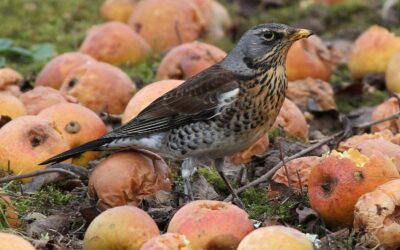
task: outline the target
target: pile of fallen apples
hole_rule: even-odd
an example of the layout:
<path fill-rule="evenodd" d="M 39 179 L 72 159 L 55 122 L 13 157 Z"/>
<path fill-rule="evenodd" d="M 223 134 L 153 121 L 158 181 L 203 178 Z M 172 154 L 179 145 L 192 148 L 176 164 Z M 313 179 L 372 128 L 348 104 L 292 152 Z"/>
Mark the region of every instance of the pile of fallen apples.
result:
<path fill-rule="evenodd" d="M 0 68 L 0 171 L 15 175 L 27 174 L 46 168 L 39 163 L 59 153 L 104 135 L 110 129 L 99 115 L 103 112 L 121 118 L 122 125 L 137 116 L 146 106 L 163 94 L 180 85 L 185 80 L 224 58 L 227 53 L 211 44 L 196 41 L 200 39 L 211 42 L 225 37 L 232 24 L 228 12 L 223 5 L 214 0 L 107 0 L 101 7 L 101 15 L 110 21 L 90 28 L 78 52 L 69 52 L 54 57 L 37 75 L 34 88 L 22 93 L 19 86 L 24 77 L 12 68 Z M 164 234 L 160 234 L 160 230 L 154 220 L 144 211 L 137 207 L 144 197 L 161 192 L 171 192 L 173 180 L 169 167 L 161 157 L 149 152 L 128 150 L 112 154 L 105 158 L 97 152 L 88 152 L 66 161 L 78 166 L 87 167 L 89 162 L 100 159 L 91 173 L 88 186 L 88 194 L 98 201 L 96 207 L 103 212 L 90 223 L 84 238 L 84 249 L 260 249 L 313 249 L 313 244 L 303 233 L 290 227 L 270 226 L 256 229 L 246 212 L 232 204 L 220 201 L 200 200 L 185 204 L 173 216 Z M 372 246 L 379 244 L 388 248 L 400 247 L 400 119 L 393 119 L 372 125 L 370 133 L 353 136 L 340 143 L 337 148 L 321 156 L 308 156 L 289 161 L 272 176 L 272 181 L 302 191 L 307 191 L 311 206 L 331 230 L 348 227 L 365 232 L 363 240 Z M 273 128 L 283 128 L 285 135 L 307 143 L 309 139 L 309 122 L 315 118 L 307 110 L 310 100 L 322 111 L 336 109 L 333 87 L 328 83 L 337 64 L 348 64 L 352 78 L 357 81 L 371 73 L 385 75 L 387 90 L 400 93 L 400 39 L 383 27 L 373 26 L 360 35 L 351 46 L 329 46 L 317 36 L 296 42 L 289 52 L 286 66 L 289 85 L 285 101 Z M 118 65 L 137 65 L 153 53 L 165 52 L 156 74 L 157 81 L 138 90 L 134 82 Z M 254 156 L 264 154 L 269 148 L 268 133 L 248 149 L 225 159 L 234 164 L 247 164 Z M 373 122 L 400 112 L 398 98 L 391 98 L 376 108 L 372 115 Z M 18 227 L 22 224 L 9 196 L 0 192 L 0 207 L 5 207 L 6 223 L 11 227 Z M 27 241 L 16 235 L 0 233 L 0 245 L 8 249 L 35 249 Z M 272 197 L 277 191 L 271 187 L 265 194 Z M 30 182 L 32 178 L 24 178 L 23 182 Z"/>

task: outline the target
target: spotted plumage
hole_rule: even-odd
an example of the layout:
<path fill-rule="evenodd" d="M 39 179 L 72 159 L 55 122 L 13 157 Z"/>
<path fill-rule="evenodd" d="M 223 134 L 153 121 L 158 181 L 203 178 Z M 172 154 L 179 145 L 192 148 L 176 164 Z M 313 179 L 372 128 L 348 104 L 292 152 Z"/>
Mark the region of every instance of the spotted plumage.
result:
<path fill-rule="evenodd" d="M 297 29 L 281 24 L 261 24 L 246 32 L 239 41 L 233 50 L 220 62 L 192 77 L 176 88 L 168 92 L 154 101 L 135 118 L 124 125 L 98 139 L 70 150 L 47 160 L 43 164 L 61 161 L 88 150 L 116 150 L 128 148 L 141 148 L 156 152 L 167 157 L 185 160 L 184 169 L 193 169 L 197 161 L 204 160 L 215 160 L 220 170 L 223 157 L 242 150 L 248 147 L 262 136 L 269 130 L 276 118 L 284 100 L 287 83 L 285 72 L 285 64 L 286 56 L 291 44 L 296 40 L 312 35 L 309 30 Z"/>

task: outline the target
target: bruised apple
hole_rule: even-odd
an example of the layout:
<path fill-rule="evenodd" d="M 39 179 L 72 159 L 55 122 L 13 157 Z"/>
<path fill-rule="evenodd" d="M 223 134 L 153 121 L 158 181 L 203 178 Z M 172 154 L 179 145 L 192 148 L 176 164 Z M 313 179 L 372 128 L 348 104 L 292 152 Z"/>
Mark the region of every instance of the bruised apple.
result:
<path fill-rule="evenodd" d="M 378 186 L 388 181 L 399 178 L 399 174 L 392 160 L 377 151 L 369 157 L 361 153 L 355 149 L 350 149 L 342 153 L 334 151 L 313 168 L 309 177 L 309 183 L 308 194 L 312 208 L 319 214 L 330 227 L 335 228 L 348 226 L 352 226 L 354 215 L 354 206 L 360 196 L 371 191 Z"/>
<path fill-rule="evenodd" d="M 145 108 L 152 102 L 167 92 L 175 88 L 184 82 L 181 80 L 164 80 L 162 81 L 158 81 L 147 85 L 143 88 L 138 91 L 131 99 L 125 109 L 122 119 L 122 123 L 125 124 L 130 120 L 134 118 Z"/>
<path fill-rule="evenodd" d="M 81 52 L 87 54 L 100 61 L 101 61 L 116 65 L 123 65 L 121 64 L 133 65 L 145 59 L 151 49 L 144 39 L 126 24 L 118 22 L 108 22 L 93 27 L 89 30 L 79 50 Z"/>
<path fill-rule="evenodd" d="M 22 75 L 18 72 L 13 69 L 9 68 L 0 68 L 0 92 L 3 92 L 11 94 L 15 96 L 19 96 L 21 92 L 20 91 L 19 84 L 23 79 Z"/>
<path fill-rule="evenodd" d="M 87 55 L 79 52 L 69 52 L 62 54 L 55 57 L 47 63 L 45 67 L 41 70 L 37 77 L 35 82 L 35 86 L 44 86 L 51 87 L 55 89 L 59 89 L 64 80 L 69 73 L 75 68 L 81 66 L 81 65 L 94 60 L 94 59 Z"/>
<path fill-rule="evenodd" d="M 268 134 L 266 134 L 248 148 L 247 149 L 237 153 L 228 157 L 227 156 L 227 161 L 231 162 L 235 164 L 241 164 L 248 163 L 252 160 L 253 156 L 261 155 L 267 151 L 269 146 L 269 141 Z"/>
<path fill-rule="evenodd" d="M 147 241 L 156 236 L 160 235 L 159 229 L 153 219 L 144 211 L 138 208 L 131 206 L 121 206 L 119 207 L 111 208 L 102 213 L 93 220 L 86 231 L 84 238 L 84 250 L 107 250 L 111 249 L 120 250 L 138 250 Z"/>
<path fill-rule="evenodd" d="M 305 141 L 308 140 L 308 136 L 309 132 L 307 122 L 303 114 L 299 108 L 289 99 L 285 98 L 285 100 L 274 124 L 273 127 L 276 128 L 282 127 L 286 134 L 290 137 L 298 138 Z"/>
<path fill-rule="evenodd" d="M 99 62 L 91 62 L 74 69 L 66 78 L 62 84 L 61 91 L 66 94 L 76 97 L 80 103 L 96 112 L 102 112 L 106 111 L 112 114 L 121 114 L 124 110 L 130 99 L 133 95 L 136 89 L 135 83 L 131 80 L 127 74 L 120 69 L 110 64 Z"/>
<path fill-rule="evenodd" d="M 101 16 L 107 20 L 112 21 L 117 21 L 125 23 L 128 21 L 131 14 L 138 0 L 105 0 L 103 4 L 101 5 L 100 12 Z"/>
<path fill-rule="evenodd" d="M 375 121 L 383 119 L 392 115 L 399 112 L 400 108 L 398 99 L 394 97 L 393 97 L 378 105 L 376 108 L 373 112 L 371 118 L 372 122 Z M 376 124 L 371 127 L 371 131 L 374 132 L 382 131 L 386 129 L 392 130 L 391 131 L 395 134 L 396 134 L 400 132 L 400 119 L 398 118 L 399 119 L 394 119 Z"/>
<path fill-rule="evenodd" d="M 329 50 L 320 38 L 315 35 L 307 39 L 303 39 L 295 42 L 290 48 L 287 56 L 286 65 L 286 71 L 288 80 L 291 81 L 306 79 L 308 77 L 329 81 L 332 71 L 332 65 L 331 54 Z"/>
<path fill-rule="evenodd" d="M 26 108 L 28 115 L 37 115 L 41 111 L 53 105 L 60 103 L 76 103 L 77 99 L 74 97 L 66 95 L 59 91 L 50 87 L 38 86 L 31 90 L 24 93 L 19 97 L 22 102 Z"/>
<path fill-rule="evenodd" d="M 203 200 L 197 200 L 187 204 L 177 211 L 171 220 L 168 229 L 168 233 L 179 233 L 185 235 L 191 242 L 193 249 L 235 249 L 243 238 L 254 229 L 253 225 L 246 212 L 233 204 L 219 201 Z"/>
<path fill-rule="evenodd" d="M 9 122 L 0 129 L 0 169 L 7 171 L 9 168 L 15 175 L 27 173 L 37 170 L 43 169 L 45 166 L 37 165 L 40 163 L 55 155 L 65 151 L 70 148 L 68 144 L 57 130 L 54 124 L 43 118 L 35 116 L 22 116 L 16 118 Z"/>
<path fill-rule="evenodd" d="M 21 237 L 13 234 L 0 232 L 0 242 L 1 250 L 35 250 L 35 249 L 28 241 Z"/>
<path fill-rule="evenodd" d="M 372 242 L 374 248 L 377 244 L 385 249 L 397 249 L 400 245 L 400 223 L 399 219 L 400 213 L 400 179 L 390 181 L 379 186 L 371 192 L 365 194 L 359 198 L 355 206 L 354 215 L 355 213 L 354 227 L 356 231 L 362 231 L 367 233 L 360 240 L 371 244 Z"/>
<path fill-rule="evenodd" d="M 141 250 L 195 250 L 191 246 L 190 242 L 185 235 L 174 233 L 167 233 L 162 235 L 153 238 L 146 242 L 140 249 Z"/>
<path fill-rule="evenodd" d="M 395 144 L 399 144 L 398 138 L 388 129 L 386 129 L 381 131 L 373 133 L 366 133 L 359 135 L 355 135 L 340 143 L 337 150 L 342 152 L 347 150 L 351 148 L 357 147 L 357 145 L 365 141 L 373 139 L 383 139 L 387 141 L 389 141 Z"/>
<path fill-rule="evenodd" d="M 314 250 L 313 246 L 310 240 L 301 232 L 293 228 L 281 226 L 277 225 L 278 226 L 273 226 L 263 227 L 255 230 L 247 235 L 240 243 L 237 249 L 240 250 L 274 250 L 278 249 L 285 250 Z"/>
<path fill-rule="evenodd" d="M 91 110 L 79 104 L 67 103 L 59 103 L 41 111 L 38 115 L 54 123 L 57 129 L 68 143 L 71 148 L 76 147 L 92 140 L 99 138 L 107 132 L 107 129 L 104 123 L 98 115 Z M 72 163 L 76 165 L 85 165 L 90 161 L 96 158 L 100 154 L 97 152 L 86 152 L 76 157 L 72 158 Z"/>
<path fill-rule="evenodd" d="M 130 150 L 116 153 L 110 156 L 99 164 L 92 173 L 89 179 L 89 194 L 93 197 L 98 197 L 98 202 L 97 206 L 101 211 L 111 207 L 125 205 L 132 205 L 137 206 L 145 196 L 152 195 L 160 190 L 171 191 L 171 175 L 168 165 L 160 158 L 156 159 L 139 152 Z"/>
<path fill-rule="evenodd" d="M 205 21 L 199 9 L 194 3 L 184 0 L 146 0 L 138 2 L 129 20 L 129 25 L 146 40 L 152 49 L 157 52 L 161 52 L 165 50 L 173 47 L 182 43 L 193 41 L 200 37 L 205 27 Z"/>
<path fill-rule="evenodd" d="M 351 75 L 354 79 L 359 79 L 370 73 L 384 74 L 387 68 L 389 61 L 396 52 L 396 51 L 400 50 L 400 38 L 396 37 L 394 34 L 389 32 L 386 28 L 376 25 L 374 25 L 360 35 L 353 44 L 350 54 L 349 61 L 349 68 Z"/>
<path fill-rule="evenodd" d="M 158 69 L 156 78 L 159 80 L 170 79 L 186 79 L 200 72 L 218 62 L 222 60 L 226 55 L 226 53 L 220 49 L 212 45 L 195 41 L 195 42 L 188 43 L 180 45 L 170 50 L 162 60 Z"/>
<path fill-rule="evenodd" d="M 396 93 L 400 93 L 400 74 L 399 70 L 400 66 L 400 48 L 399 50 L 390 60 L 387 67 L 385 74 L 386 85 L 387 89 L 391 91 Z"/>
<path fill-rule="evenodd" d="M 8 94 L 0 93 L 0 116 L 7 116 L 12 119 L 17 118 L 15 117 L 26 115 L 27 113 L 26 109 L 23 103 L 16 97 L 10 94 Z"/>

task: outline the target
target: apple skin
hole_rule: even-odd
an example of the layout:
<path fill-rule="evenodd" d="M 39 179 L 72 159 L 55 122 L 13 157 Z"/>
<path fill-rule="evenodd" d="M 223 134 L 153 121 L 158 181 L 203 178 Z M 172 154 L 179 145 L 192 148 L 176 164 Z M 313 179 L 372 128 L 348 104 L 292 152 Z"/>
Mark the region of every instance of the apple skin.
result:
<path fill-rule="evenodd" d="M 185 235 L 191 243 L 194 249 L 235 249 L 243 238 L 254 229 L 253 225 L 246 212 L 233 204 L 219 201 L 203 200 L 197 200 L 187 204 L 178 210 L 171 220 L 168 229 L 168 233 L 179 233 Z"/>
<path fill-rule="evenodd" d="M 389 98 L 389 99 L 378 105 L 372 113 L 371 121 L 376 121 L 390 116 L 400 111 L 399 103 L 398 99 L 394 97 Z M 371 127 L 371 132 L 377 132 L 382 131 L 388 129 L 394 134 L 396 134 L 400 132 L 400 119 L 398 118 L 396 119 L 392 119 L 388 121 L 382 122 L 376 124 Z"/>
<path fill-rule="evenodd" d="M 400 74 L 399 70 L 400 66 L 400 49 L 390 60 L 387 67 L 385 74 L 386 86 L 388 90 L 393 92 L 396 93 L 400 93 Z"/>
<path fill-rule="evenodd" d="M 84 250 L 108 250 L 113 249 L 138 250 L 147 241 L 156 236 L 160 235 L 160 232 L 154 220 L 144 211 L 138 208 L 131 206 L 121 206 L 112 208 L 105 211 L 95 218 L 88 227 L 84 237 Z"/>
<path fill-rule="evenodd" d="M 352 225 L 354 217 L 354 206 L 360 196 L 371 191 L 376 187 L 386 182 L 400 177 L 396 167 L 390 158 L 376 151 L 372 156 L 368 157 L 362 154 L 357 149 L 350 149 L 341 154 L 334 151 L 317 165 L 312 170 L 309 179 L 309 183 L 308 196 L 310 200 L 311 207 L 322 217 L 327 225 L 333 228 L 348 227 Z"/>
<path fill-rule="evenodd" d="M 80 47 L 79 51 L 89 55 L 99 61 L 106 62 L 115 65 L 134 65 L 146 59 L 151 51 L 150 47 L 144 39 L 126 24 L 113 21 L 115 22 L 108 22 L 94 26 L 88 31 L 84 40 Z"/>
<path fill-rule="evenodd" d="M 40 72 L 37 77 L 35 81 L 35 87 L 39 86 L 43 86 L 50 87 L 58 90 L 66 77 L 73 69 L 90 61 L 94 61 L 94 59 L 88 55 L 78 52 L 68 52 L 57 56 L 50 60 Z"/>
<path fill-rule="evenodd" d="M 103 18 L 109 21 L 117 21 L 125 23 L 127 23 L 129 19 L 130 15 L 131 15 L 138 0 L 107 0 L 101 5 L 100 9 L 100 13 Z"/>
<path fill-rule="evenodd" d="M 26 115 L 27 113 L 26 109 L 24 105 L 21 100 L 14 96 L 10 94 L 0 93 L 0 116 L 7 116 L 13 119 L 20 116 Z"/>
<path fill-rule="evenodd" d="M 167 233 L 162 235 L 154 237 L 145 243 L 140 249 L 141 250 L 195 250 L 195 249 L 191 247 L 190 241 L 187 239 L 185 235 L 174 233 Z"/>
<path fill-rule="evenodd" d="M 0 242 L 1 250 L 35 250 L 35 248 L 27 241 L 23 238 L 17 235 L 6 233 L 0 232 Z"/>
<path fill-rule="evenodd" d="M 128 24 L 145 39 L 152 49 L 156 52 L 162 52 L 180 44 L 193 41 L 200 37 L 205 28 L 205 21 L 197 5 L 185 0 L 148 0 L 138 2 L 129 20 Z"/>
<path fill-rule="evenodd" d="M 385 74 L 389 61 L 392 57 L 400 48 L 400 38 L 391 33 L 385 28 L 377 25 L 373 25 L 359 36 L 354 43 L 351 50 L 348 64 L 351 75 L 354 79 L 360 79 L 369 73 Z"/>
<path fill-rule="evenodd" d="M 273 226 L 263 227 L 255 230 L 247 235 L 240 243 L 237 250 L 274 250 L 278 249 L 285 250 L 289 250 L 293 249 L 300 250 L 313 250 L 313 246 L 310 240 L 306 236 L 306 235 L 296 229 L 277 225 L 278 226 Z"/>

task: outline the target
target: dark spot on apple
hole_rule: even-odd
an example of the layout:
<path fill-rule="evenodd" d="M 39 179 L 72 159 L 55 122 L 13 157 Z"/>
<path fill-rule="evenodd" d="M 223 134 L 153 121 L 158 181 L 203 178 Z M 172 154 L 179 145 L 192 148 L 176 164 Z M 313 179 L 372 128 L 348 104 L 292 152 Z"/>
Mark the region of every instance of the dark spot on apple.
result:
<path fill-rule="evenodd" d="M 40 137 L 36 136 L 35 136 L 31 139 L 31 143 L 32 147 L 36 147 L 40 145 L 42 141 Z"/>
<path fill-rule="evenodd" d="M 73 88 L 76 84 L 78 81 L 78 79 L 74 78 L 72 78 L 68 83 L 68 87 L 71 88 Z"/>
<path fill-rule="evenodd" d="M 64 129 L 69 133 L 72 134 L 78 133 L 80 131 L 81 127 L 79 123 L 75 121 L 71 121 L 67 124 L 66 125 Z"/>
<path fill-rule="evenodd" d="M 326 176 L 322 184 L 321 183 L 321 187 L 326 195 L 329 195 L 334 189 L 337 184 L 337 178 L 330 176 Z"/>
<path fill-rule="evenodd" d="M 355 171 L 353 175 L 355 179 L 355 180 L 360 181 L 363 179 L 364 179 L 364 174 L 360 171 L 356 171 L 356 173 Z"/>
<path fill-rule="evenodd" d="M 379 204 L 375 204 L 377 209 L 377 215 L 379 215 L 379 217 L 382 213 L 382 208 Z"/>
<path fill-rule="evenodd" d="M 135 23 L 134 26 L 134 30 L 137 32 L 135 33 L 140 33 L 141 30 L 143 25 L 140 23 Z"/>
<path fill-rule="evenodd" d="M 6 124 L 12 120 L 12 118 L 8 116 L 4 115 L 0 115 L 0 128 L 4 126 Z"/>

